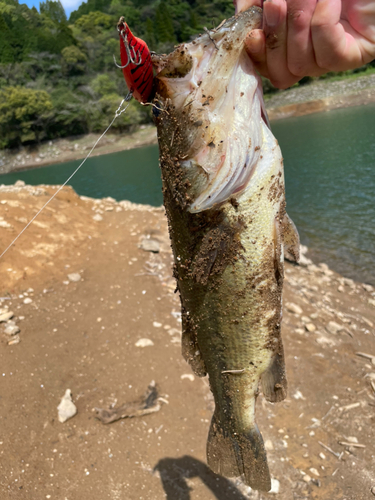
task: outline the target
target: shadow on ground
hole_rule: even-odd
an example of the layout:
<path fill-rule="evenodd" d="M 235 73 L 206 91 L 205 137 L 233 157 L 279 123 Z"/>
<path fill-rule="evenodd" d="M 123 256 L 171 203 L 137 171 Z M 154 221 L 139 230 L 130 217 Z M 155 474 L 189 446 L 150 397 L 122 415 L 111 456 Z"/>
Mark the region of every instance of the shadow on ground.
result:
<path fill-rule="evenodd" d="M 167 500 L 191 500 L 190 492 L 192 491 L 190 479 L 199 478 L 209 490 L 211 490 L 217 500 L 246 500 L 246 498 L 235 486 L 232 482 L 225 478 L 213 473 L 206 464 L 190 456 L 184 456 L 180 458 L 164 458 L 159 461 L 153 470 L 159 472 Z"/>

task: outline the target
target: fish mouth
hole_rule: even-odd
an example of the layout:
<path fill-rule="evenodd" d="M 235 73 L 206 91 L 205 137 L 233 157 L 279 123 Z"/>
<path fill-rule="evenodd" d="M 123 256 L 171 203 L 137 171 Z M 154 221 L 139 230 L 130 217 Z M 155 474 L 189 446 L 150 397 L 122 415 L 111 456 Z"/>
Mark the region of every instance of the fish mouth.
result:
<path fill-rule="evenodd" d="M 184 125 L 183 129 L 185 150 L 181 154 L 181 166 L 187 178 L 192 179 L 189 197 L 193 200 L 188 209 L 192 213 L 198 213 L 209 209 L 243 193 L 249 183 L 261 154 L 264 121 L 262 117 L 264 112 L 261 80 L 245 50 L 244 41 L 248 33 L 253 29 L 261 27 L 262 19 L 262 9 L 253 7 L 224 22 L 217 28 L 206 32 L 190 43 L 179 46 L 169 57 L 166 66 L 156 77 L 163 82 L 166 97 L 171 99 L 177 116 Z"/>

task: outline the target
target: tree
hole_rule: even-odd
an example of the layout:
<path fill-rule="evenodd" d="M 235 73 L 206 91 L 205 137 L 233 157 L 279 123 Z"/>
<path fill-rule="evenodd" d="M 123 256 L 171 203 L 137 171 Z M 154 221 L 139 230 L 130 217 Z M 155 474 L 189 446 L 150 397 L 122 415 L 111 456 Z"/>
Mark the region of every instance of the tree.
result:
<path fill-rule="evenodd" d="M 53 21 L 57 23 L 67 23 L 67 17 L 63 6 L 59 0 L 54 1 L 52 0 L 47 0 L 44 2 L 40 2 L 39 7 L 40 13 L 45 15 Z"/>
<path fill-rule="evenodd" d="M 23 88 L 19 86 L 15 87 L 9 86 L 0 90 L 0 138 L 0 147 L 8 147 L 17 146 L 23 143 L 36 141 L 39 142 L 45 135 L 45 127 L 49 112 L 52 110 L 52 103 L 48 92 Z"/>

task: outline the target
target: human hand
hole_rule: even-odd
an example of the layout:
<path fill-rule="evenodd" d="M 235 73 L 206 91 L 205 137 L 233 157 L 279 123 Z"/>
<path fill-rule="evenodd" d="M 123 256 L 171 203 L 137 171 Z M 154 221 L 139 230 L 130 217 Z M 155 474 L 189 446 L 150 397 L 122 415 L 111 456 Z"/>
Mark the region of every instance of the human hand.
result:
<path fill-rule="evenodd" d="M 255 5 L 264 8 L 263 30 L 253 30 L 248 36 L 245 42 L 247 51 L 259 72 L 270 80 L 273 85 L 279 88 L 288 88 L 305 76 L 319 76 L 329 71 L 343 71 L 357 68 L 375 59 L 375 0 L 234 0 L 237 13 Z"/>

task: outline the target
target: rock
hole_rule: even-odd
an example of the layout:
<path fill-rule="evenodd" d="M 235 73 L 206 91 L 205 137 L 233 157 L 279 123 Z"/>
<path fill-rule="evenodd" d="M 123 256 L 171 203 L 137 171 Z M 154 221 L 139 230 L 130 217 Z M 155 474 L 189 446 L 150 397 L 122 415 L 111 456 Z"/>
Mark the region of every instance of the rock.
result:
<path fill-rule="evenodd" d="M 16 187 L 25 187 L 26 183 L 22 180 L 17 180 L 15 184 L 13 185 Z"/>
<path fill-rule="evenodd" d="M 363 289 L 368 292 L 372 292 L 374 289 L 375 288 L 371 285 L 367 284 L 362 284 Z"/>
<path fill-rule="evenodd" d="M 311 481 L 311 477 L 310 476 L 306 474 L 306 475 L 303 476 L 303 481 L 307 483 L 309 483 Z"/>
<path fill-rule="evenodd" d="M 371 299 L 369 299 L 368 302 L 369 304 L 375 307 L 375 300 Z"/>
<path fill-rule="evenodd" d="M 271 489 L 269 492 L 269 494 L 278 494 L 280 490 L 280 483 L 277 479 L 271 478 Z"/>
<path fill-rule="evenodd" d="M 28 297 L 27 299 L 26 297 L 23 301 L 24 304 L 28 304 L 32 303 L 32 299 Z"/>
<path fill-rule="evenodd" d="M 318 343 L 318 344 L 323 346 L 326 345 L 332 346 L 336 345 L 336 342 L 334 340 L 327 337 L 321 334 L 314 340 Z"/>
<path fill-rule="evenodd" d="M 95 221 L 99 221 L 98 222 L 103 220 L 103 218 L 100 214 L 96 214 L 93 216 L 93 220 Z"/>
<path fill-rule="evenodd" d="M 3 220 L 0 220 L 0 227 L 5 228 L 10 228 L 12 227 L 11 224 L 10 224 L 7 222 Z"/>
<path fill-rule="evenodd" d="M 79 282 L 81 279 L 81 275 L 78 273 L 72 273 L 67 275 L 68 279 L 72 282 Z"/>
<path fill-rule="evenodd" d="M 272 451 L 274 449 L 272 441 L 268 439 L 267 441 L 266 439 L 264 446 L 265 444 L 265 449 L 268 451 Z"/>
<path fill-rule="evenodd" d="M 320 452 L 319 455 L 320 458 L 324 460 L 326 459 L 326 457 L 324 453 Z"/>
<path fill-rule="evenodd" d="M 159 253 L 160 251 L 160 244 L 157 240 L 150 238 L 145 237 L 147 238 L 143 238 L 139 246 L 142 250 L 155 253 Z"/>
<path fill-rule="evenodd" d="M 194 381 L 195 378 L 194 375 L 190 374 L 183 374 L 182 376 L 181 374 L 181 379 L 189 379 L 190 381 Z"/>
<path fill-rule="evenodd" d="M 343 293 L 345 290 L 343 286 L 341 284 L 339 287 L 338 285 L 337 291 L 341 293 Z"/>
<path fill-rule="evenodd" d="M 58 410 L 58 418 L 61 423 L 63 423 L 74 416 L 77 413 L 77 409 L 72 400 L 71 390 L 67 389 L 60 403 L 57 408 Z"/>
<path fill-rule="evenodd" d="M 153 325 L 155 328 L 159 328 L 162 327 L 162 324 L 158 322 L 154 321 L 153 324 Z"/>
<path fill-rule="evenodd" d="M 310 468 L 309 471 L 313 474 L 318 477 L 320 477 L 320 475 L 317 469 L 315 468 Z"/>
<path fill-rule="evenodd" d="M 12 311 L 8 311 L 10 312 L 5 312 L 2 314 L 0 314 L 0 322 L 5 322 L 12 318 L 14 314 Z"/>
<path fill-rule="evenodd" d="M 14 345 L 19 344 L 21 340 L 20 339 L 19 335 L 15 335 L 12 339 L 8 341 L 8 345 Z"/>
<path fill-rule="evenodd" d="M 16 325 L 13 325 L 11 324 L 6 326 L 5 330 L 4 330 L 7 335 L 15 335 L 20 332 L 20 328 Z"/>
<path fill-rule="evenodd" d="M 312 323 L 307 323 L 306 325 L 305 323 L 305 328 L 308 332 L 312 332 L 316 331 L 316 326 Z"/>
<path fill-rule="evenodd" d="M 296 328 L 295 331 L 295 333 L 300 334 L 298 335 L 302 335 L 305 334 L 305 330 L 302 328 Z"/>
<path fill-rule="evenodd" d="M 293 303 L 286 303 L 286 309 L 290 312 L 291 312 L 295 314 L 299 314 L 299 315 L 303 313 L 303 311 L 301 307 Z"/>
<path fill-rule="evenodd" d="M 142 347 L 153 346 L 154 344 L 152 340 L 145 338 L 141 338 L 143 339 L 139 339 L 135 344 L 136 347 Z"/>
<path fill-rule="evenodd" d="M 327 331 L 332 334 L 336 334 L 340 331 L 343 330 L 343 326 L 333 321 L 331 321 L 327 324 L 326 329 Z"/>

